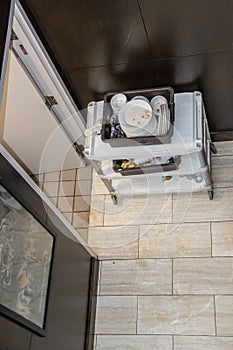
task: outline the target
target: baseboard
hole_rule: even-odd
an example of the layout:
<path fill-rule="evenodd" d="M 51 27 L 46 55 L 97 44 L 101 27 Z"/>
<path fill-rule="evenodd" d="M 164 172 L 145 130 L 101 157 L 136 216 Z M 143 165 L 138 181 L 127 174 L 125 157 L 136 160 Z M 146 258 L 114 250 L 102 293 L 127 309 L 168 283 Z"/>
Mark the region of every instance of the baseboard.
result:
<path fill-rule="evenodd" d="M 223 131 L 211 132 L 211 135 L 212 141 L 216 142 L 227 141 L 233 141 L 233 130 L 231 131 Z"/>
<path fill-rule="evenodd" d="M 92 258 L 90 280 L 89 304 L 88 307 L 87 328 L 87 334 L 86 339 L 85 350 L 93 350 L 94 346 L 95 323 L 96 308 L 97 298 L 98 278 L 99 274 L 99 262 L 96 258 Z"/>

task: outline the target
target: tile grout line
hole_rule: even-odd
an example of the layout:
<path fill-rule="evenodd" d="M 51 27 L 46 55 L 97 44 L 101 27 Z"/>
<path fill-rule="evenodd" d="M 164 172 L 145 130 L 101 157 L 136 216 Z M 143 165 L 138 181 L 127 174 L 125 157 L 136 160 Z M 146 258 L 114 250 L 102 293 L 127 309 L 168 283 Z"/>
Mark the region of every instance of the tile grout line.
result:
<path fill-rule="evenodd" d="M 172 337 L 174 334 L 174 337 L 195 337 L 214 338 L 215 340 L 216 336 L 212 334 L 190 334 L 176 333 L 177 334 L 169 333 L 148 333 L 144 334 L 138 333 L 139 334 L 131 333 L 132 332 L 124 334 L 120 333 L 96 333 L 97 336 L 136 336 L 144 336 L 148 337 L 153 336 L 165 336 Z M 226 335 L 222 336 L 221 337 L 225 339 L 230 338 L 232 338 L 232 335 Z M 0 350 L 2 350 L 1 348 Z"/>
<path fill-rule="evenodd" d="M 175 348 L 175 343 L 174 338 L 175 340 L 175 336 L 173 333 L 172 338 L 172 350 L 176 349 Z"/>
<path fill-rule="evenodd" d="M 90 192 L 88 193 L 89 199 L 89 207 L 88 214 L 88 218 L 87 229 L 89 227 L 90 219 L 90 209 L 91 197 L 92 189 L 92 185 L 93 183 L 91 178 L 90 182 L 91 180 Z M 82 199 L 84 196 L 83 194 Z M 88 181 L 90 180 L 85 180 Z M 83 200 L 85 201 L 84 198 Z"/>
<path fill-rule="evenodd" d="M 176 222 L 172 223 L 167 221 L 161 222 L 160 223 L 148 224 L 140 223 L 140 226 L 153 226 L 168 225 L 172 225 L 176 224 L 180 225 L 191 224 L 205 224 L 210 222 L 210 221 L 211 220 L 207 219 L 203 221 L 188 221 Z M 121 223 L 118 225 L 119 224 L 114 224 L 110 225 L 110 224 L 104 226 L 107 227 L 115 227 L 122 226 L 127 227 L 131 226 L 135 226 L 138 224 L 129 223 L 131 224 L 125 224 Z M 233 219 L 219 219 L 217 220 L 212 220 L 211 222 L 214 223 L 218 223 L 233 222 Z M 94 227 L 102 227 L 98 225 Z M 103 194 L 102 196 L 108 196 L 104 194 Z"/>
<path fill-rule="evenodd" d="M 137 306 L 136 321 L 136 327 L 135 334 L 138 335 L 138 309 L 139 301 L 139 297 L 137 294 Z"/>
<path fill-rule="evenodd" d="M 174 195 L 172 192 L 171 201 L 171 224 L 174 224 Z"/>
<path fill-rule="evenodd" d="M 140 245 L 139 247 L 140 239 L 141 234 L 140 236 L 141 232 L 140 225 L 138 225 L 138 259 L 140 259 Z"/>
<path fill-rule="evenodd" d="M 172 276 L 172 287 L 171 285 L 172 289 L 171 292 L 173 293 L 170 295 L 174 295 L 174 258 L 172 258 L 171 261 L 172 274 L 171 278 Z"/>
<path fill-rule="evenodd" d="M 214 310 L 214 322 L 215 332 L 215 336 L 218 336 L 217 327 L 217 319 L 216 304 L 216 297 L 217 296 L 213 295 Z"/>
<path fill-rule="evenodd" d="M 140 257 L 139 259 L 142 260 L 170 260 L 172 259 L 181 260 L 196 259 L 194 260 L 206 259 L 219 260 L 219 258 L 225 260 L 231 260 L 233 259 L 233 255 L 229 256 L 216 255 L 211 258 L 210 256 L 188 256 L 178 257 L 180 256 L 174 257 Z M 122 257 L 116 256 L 118 257 L 110 256 L 112 257 L 102 258 L 100 259 L 106 261 L 112 260 L 116 260 L 120 261 L 125 260 L 134 260 L 139 258 L 136 257 L 138 256 L 132 257 Z M 92 226 L 91 228 L 93 228 Z"/>
<path fill-rule="evenodd" d="M 61 169 L 59 172 L 58 183 L 58 187 L 57 194 L 56 198 L 57 196 L 56 202 L 56 206 L 58 209 L 59 197 L 61 182 Z"/>
<path fill-rule="evenodd" d="M 212 229 L 212 223 L 211 221 L 209 225 L 211 226 L 209 226 L 210 232 L 210 238 L 211 250 L 210 254 L 211 252 L 211 258 L 213 258 L 213 244 Z"/>
<path fill-rule="evenodd" d="M 73 199 L 72 207 L 71 222 L 72 226 L 74 226 L 74 209 L 75 197 L 76 183 L 77 169 L 76 167 L 75 172 L 74 184 Z"/>
<path fill-rule="evenodd" d="M 77 171 L 77 167 L 75 171 L 74 187 L 74 193 L 73 197 L 72 210 L 71 221 L 73 225 L 74 212 L 75 212 L 74 208 L 75 210 L 75 195 L 76 187 Z"/>
<path fill-rule="evenodd" d="M 190 294 L 186 293 L 182 294 L 178 293 L 174 293 L 172 296 L 171 293 L 167 293 L 149 294 L 142 294 L 144 293 L 136 294 L 137 293 L 133 294 L 132 292 L 123 292 L 127 294 L 123 294 L 117 293 L 118 294 L 113 294 L 113 292 L 108 292 L 108 293 L 99 295 L 102 297 L 137 297 L 135 296 L 142 297 L 168 297 L 172 299 L 172 297 L 181 297 L 179 298 L 186 297 L 190 297 L 194 299 L 197 298 L 205 299 L 209 298 L 210 299 L 213 294 L 205 294 L 201 293 L 195 294 Z M 221 294 L 219 292 L 217 296 L 226 297 L 232 297 L 232 294 Z"/>
<path fill-rule="evenodd" d="M 105 227 L 105 217 L 106 205 L 107 195 L 106 194 L 102 195 L 104 196 L 104 202 L 103 211 L 103 215 L 102 226 L 100 227 Z M 118 226 L 117 224 L 116 228 Z"/>

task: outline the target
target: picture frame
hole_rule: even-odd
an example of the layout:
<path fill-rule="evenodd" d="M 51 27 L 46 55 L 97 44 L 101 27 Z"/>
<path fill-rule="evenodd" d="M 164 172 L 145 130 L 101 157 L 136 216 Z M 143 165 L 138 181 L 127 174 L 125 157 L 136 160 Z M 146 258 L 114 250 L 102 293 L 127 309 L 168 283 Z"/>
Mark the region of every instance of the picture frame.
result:
<path fill-rule="evenodd" d="M 46 320 L 51 274 L 55 241 L 55 237 L 50 231 L 47 224 L 30 212 L 30 209 L 21 203 L 16 195 L 11 193 L 7 187 L 0 179 L 0 314 L 1 314 L 40 335 L 45 337 L 46 325 Z"/>

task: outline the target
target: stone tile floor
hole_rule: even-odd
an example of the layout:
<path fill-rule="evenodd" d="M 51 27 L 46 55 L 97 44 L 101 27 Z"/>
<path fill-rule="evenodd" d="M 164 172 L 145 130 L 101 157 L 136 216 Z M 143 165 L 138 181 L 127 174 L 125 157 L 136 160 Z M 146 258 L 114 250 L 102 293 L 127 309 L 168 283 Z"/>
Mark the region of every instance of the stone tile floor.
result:
<path fill-rule="evenodd" d="M 67 221 L 77 229 L 86 242 L 87 241 L 89 218 L 91 193 L 92 173 L 92 169 L 89 165 L 89 167 L 75 169 L 71 169 L 53 172 L 36 174 L 32 176 L 33 179 L 54 205 L 65 217 Z"/>
<path fill-rule="evenodd" d="M 97 178 L 93 181 L 88 239 L 88 243 L 97 252 L 101 262 L 97 306 L 95 346 L 96 350 L 233 350 L 233 142 L 217 143 L 218 154 L 212 158 L 213 168 L 214 200 L 210 202 L 206 193 L 170 195 L 161 195 L 143 198 L 120 198 L 117 206 L 113 205 L 105 188 Z"/>

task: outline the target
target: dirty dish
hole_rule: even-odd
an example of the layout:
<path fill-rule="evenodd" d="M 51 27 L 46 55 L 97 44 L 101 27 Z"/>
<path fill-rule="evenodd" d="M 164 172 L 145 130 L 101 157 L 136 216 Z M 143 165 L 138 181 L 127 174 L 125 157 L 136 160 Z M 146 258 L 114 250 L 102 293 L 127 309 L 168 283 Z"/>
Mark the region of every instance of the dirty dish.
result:
<path fill-rule="evenodd" d="M 121 109 L 119 113 L 119 121 L 122 128 L 128 137 L 151 135 L 153 131 L 156 127 L 157 122 L 155 116 L 153 116 L 152 109 L 149 103 L 145 101 L 139 100 L 131 100 L 124 105 Z"/>

